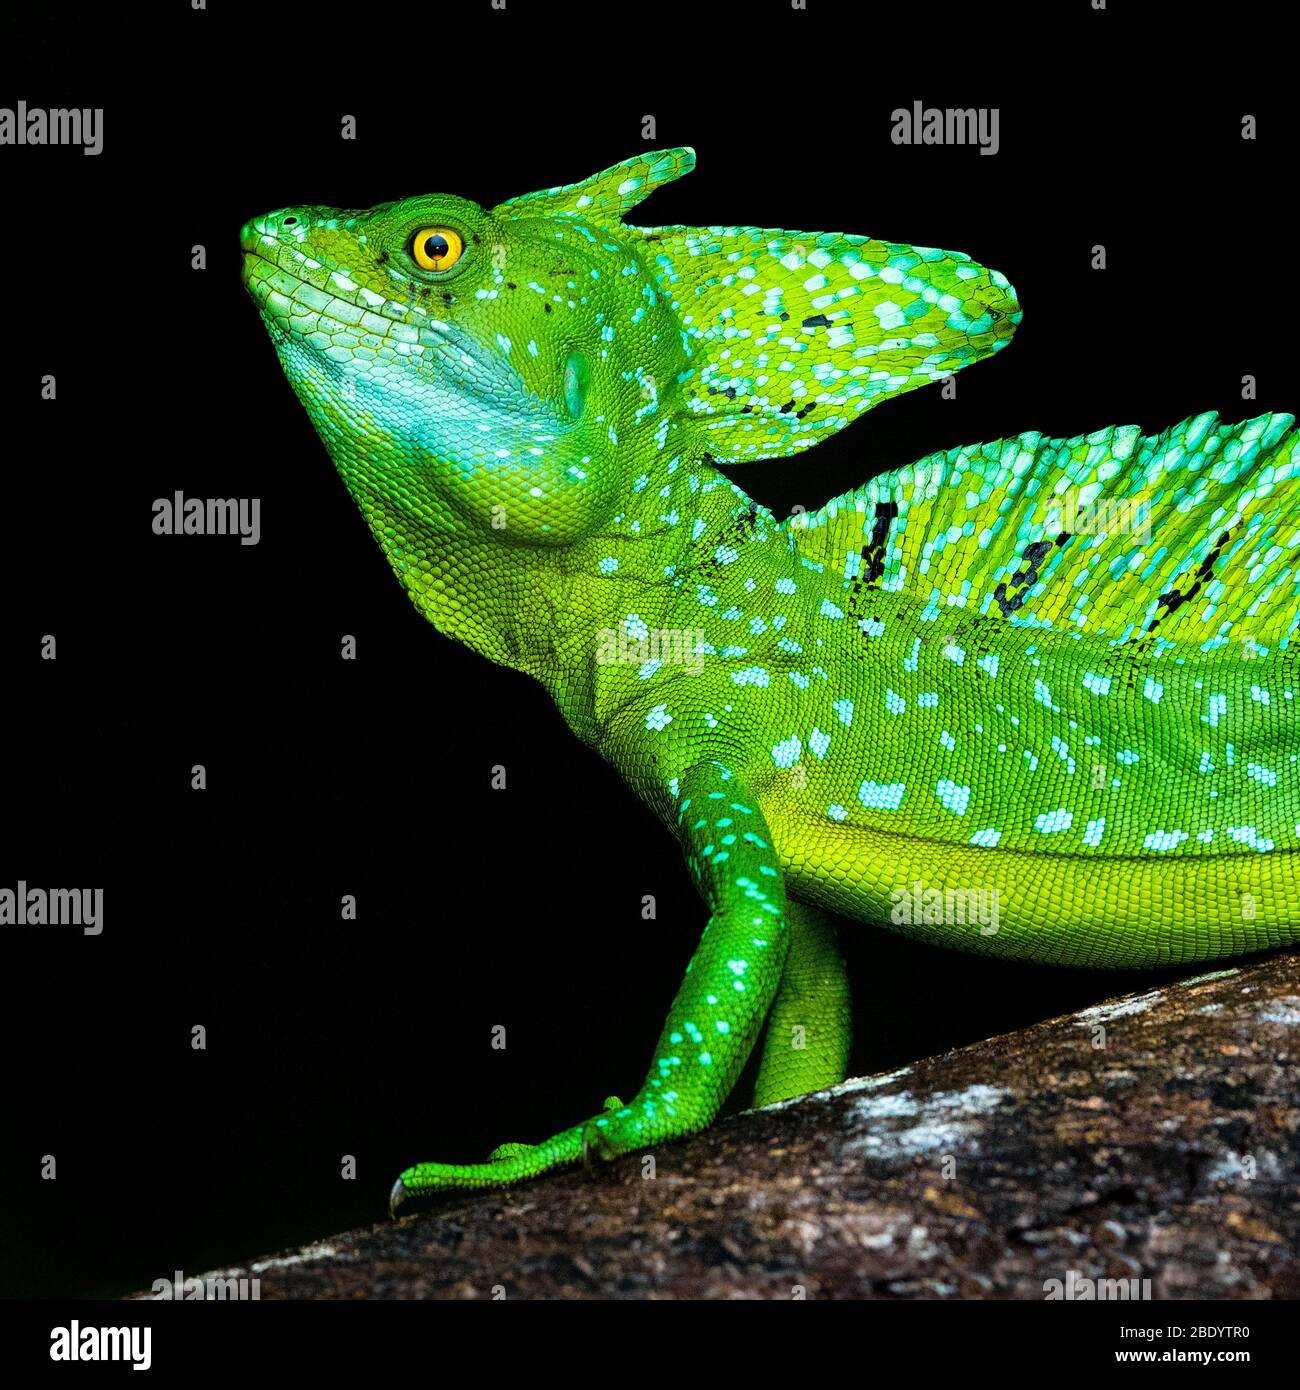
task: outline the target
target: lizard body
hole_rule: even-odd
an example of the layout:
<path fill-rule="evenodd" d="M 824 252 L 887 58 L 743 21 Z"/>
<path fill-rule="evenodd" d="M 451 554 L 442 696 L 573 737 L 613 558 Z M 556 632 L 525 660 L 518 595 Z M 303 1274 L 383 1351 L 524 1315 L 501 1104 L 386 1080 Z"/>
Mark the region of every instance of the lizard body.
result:
<path fill-rule="evenodd" d="M 536 1145 L 504 1145 L 484 1164 L 420 1164 L 401 1175 L 393 1194 L 503 1185 L 595 1152 L 606 1158 L 707 1125 L 762 1035 L 756 1104 L 841 1081 L 849 1041 L 849 996 L 828 910 L 971 951 L 1060 964 L 1130 966 L 1204 960 L 1296 940 L 1300 770 L 1288 739 L 1296 723 L 1297 433 L 1288 414 L 1225 425 L 1206 413 L 1150 437 L 1121 426 L 1062 441 L 1033 434 L 939 453 L 785 522 L 755 503 L 716 466 L 802 452 L 876 403 L 999 351 L 1021 317 L 1008 280 L 956 253 L 848 236 L 735 228 L 627 227 L 622 217 L 653 188 L 693 166 L 690 150 L 645 154 L 578 184 L 516 198 L 490 211 L 449 195 L 414 198 L 361 212 L 292 207 L 243 228 L 244 276 L 290 381 L 413 602 L 443 632 L 544 683 L 573 733 L 607 759 L 679 840 L 711 916 L 638 1096 Z"/>

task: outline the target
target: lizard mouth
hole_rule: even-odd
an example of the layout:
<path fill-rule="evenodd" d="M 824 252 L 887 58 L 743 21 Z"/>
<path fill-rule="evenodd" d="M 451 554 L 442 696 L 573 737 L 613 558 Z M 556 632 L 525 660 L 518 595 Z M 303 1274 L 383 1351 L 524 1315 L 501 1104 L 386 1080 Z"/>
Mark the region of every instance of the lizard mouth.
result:
<path fill-rule="evenodd" d="M 323 319 L 332 328 L 346 328 L 345 320 L 330 309 L 336 302 L 341 307 L 346 304 L 288 268 L 278 259 L 244 245 L 240 280 L 253 299 L 268 327 L 303 337 L 320 328 Z"/>
<path fill-rule="evenodd" d="M 450 325 L 432 318 L 422 306 L 385 297 L 352 282 L 343 273 L 284 242 L 255 232 L 247 224 L 240 235 L 243 252 L 241 278 L 272 337 L 299 339 L 337 359 L 351 348 L 416 355 L 429 350 L 440 351 L 461 338 Z"/>
<path fill-rule="evenodd" d="M 241 279 L 279 356 L 310 354 L 331 374 L 363 379 L 376 376 L 377 358 L 389 364 L 390 395 L 415 395 L 427 412 L 435 395 L 441 411 L 468 407 L 472 399 L 516 398 L 524 405 L 526 393 L 516 372 L 483 351 L 477 339 L 453 323 L 434 317 L 424 305 L 404 298 L 395 283 L 396 298 L 387 297 L 365 283 L 359 284 L 335 262 L 318 259 L 307 242 L 296 243 L 250 222 L 241 229 Z"/>
<path fill-rule="evenodd" d="M 303 339 L 319 333 L 381 339 L 390 325 L 400 322 L 406 311 L 351 281 L 336 265 L 315 257 L 308 242 L 274 234 L 257 220 L 246 222 L 239 233 L 242 255 L 241 280 L 269 327 Z"/>
<path fill-rule="evenodd" d="M 241 266 L 241 280 L 247 289 L 250 285 L 250 281 L 256 269 L 260 266 L 265 267 L 269 270 L 278 268 L 278 263 L 254 250 L 246 247 L 242 249 Z"/>

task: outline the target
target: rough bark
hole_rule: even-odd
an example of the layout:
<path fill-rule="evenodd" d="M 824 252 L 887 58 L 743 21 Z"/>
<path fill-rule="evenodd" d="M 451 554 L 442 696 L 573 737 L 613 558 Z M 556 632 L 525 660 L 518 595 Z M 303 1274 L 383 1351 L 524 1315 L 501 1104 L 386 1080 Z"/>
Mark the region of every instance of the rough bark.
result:
<path fill-rule="evenodd" d="M 403 1218 L 214 1275 L 259 1277 L 261 1298 L 881 1298 L 1043 1298 L 1049 1280 L 1150 1279 L 1153 1298 L 1294 1298 L 1300 1295 L 1300 1099 L 1293 1069 L 1300 1016 L 1300 955 L 1277 956 L 1141 993 L 775 1107 L 736 1116 L 701 1135 L 655 1152 L 652 1177 L 637 1154 L 589 1172 L 574 1170 L 510 1190 L 429 1204 Z"/>

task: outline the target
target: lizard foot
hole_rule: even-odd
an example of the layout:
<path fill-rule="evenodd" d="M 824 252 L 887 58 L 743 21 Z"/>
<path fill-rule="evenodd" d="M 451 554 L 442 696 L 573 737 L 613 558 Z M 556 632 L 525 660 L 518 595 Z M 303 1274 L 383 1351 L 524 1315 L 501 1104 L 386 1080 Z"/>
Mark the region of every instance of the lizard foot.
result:
<path fill-rule="evenodd" d="M 394 1218 L 399 1207 L 412 1196 L 441 1191 L 498 1188 L 583 1159 L 586 1151 L 583 1142 L 584 1129 L 597 1121 L 590 1121 L 587 1126 L 576 1126 L 540 1144 L 506 1143 L 495 1148 L 483 1164 L 419 1164 L 400 1175 L 390 1192 L 389 1215 Z M 607 1097 L 604 1103 L 603 1115 L 611 1115 L 625 1109 L 618 1097 Z M 615 1155 L 602 1152 L 604 1158 Z"/>

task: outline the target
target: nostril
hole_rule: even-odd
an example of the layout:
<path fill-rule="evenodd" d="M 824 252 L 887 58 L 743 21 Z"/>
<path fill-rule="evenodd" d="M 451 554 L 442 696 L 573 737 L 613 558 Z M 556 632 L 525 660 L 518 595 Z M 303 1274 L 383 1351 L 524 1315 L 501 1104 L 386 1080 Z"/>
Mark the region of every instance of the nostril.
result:
<path fill-rule="evenodd" d="M 286 227 L 296 225 L 298 221 L 297 216 L 290 216 L 283 219 L 282 225 Z"/>

